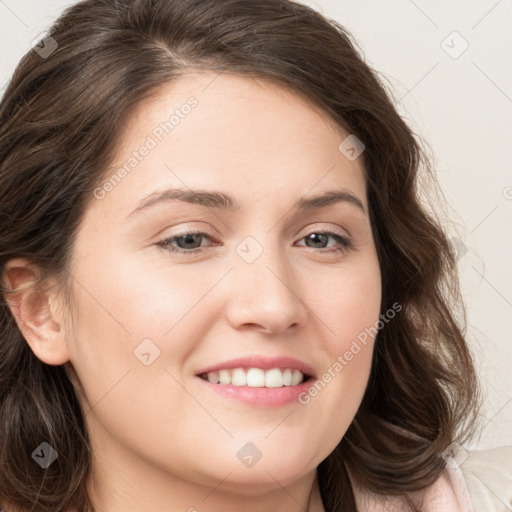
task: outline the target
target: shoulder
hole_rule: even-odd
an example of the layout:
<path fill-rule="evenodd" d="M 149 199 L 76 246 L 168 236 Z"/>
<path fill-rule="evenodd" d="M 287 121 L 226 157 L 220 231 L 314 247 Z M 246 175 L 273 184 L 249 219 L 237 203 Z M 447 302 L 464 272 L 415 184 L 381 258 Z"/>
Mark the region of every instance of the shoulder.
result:
<path fill-rule="evenodd" d="M 439 488 L 435 485 L 425 492 L 433 506 L 428 511 L 437 512 L 436 503 L 450 502 L 455 508 L 439 508 L 440 511 L 449 510 L 464 512 L 507 512 L 512 510 L 512 446 L 504 446 L 486 450 L 466 450 L 455 442 L 450 453 L 445 456 L 447 464 L 445 470 L 439 481 Z"/>
<path fill-rule="evenodd" d="M 505 446 L 488 450 L 468 451 L 455 443 L 453 448 L 445 457 L 447 464 L 444 472 L 436 482 L 424 490 L 410 494 L 410 498 L 424 512 L 510 512 L 512 508 L 512 446 Z M 355 484 L 352 479 L 356 501 L 357 510 L 361 512 L 379 512 L 386 510 L 405 512 L 411 510 L 403 497 L 385 497 L 367 493 Z"/>
<path fill-rule="evenodd" d="M 471 451 L 459 450 L 460 454 L 456 459 L 470 498 L 473 507 L 475 511 L 503 512 L 512 510 L 512 446 L 503 446 L 488 450 L 477 450 Z"/>

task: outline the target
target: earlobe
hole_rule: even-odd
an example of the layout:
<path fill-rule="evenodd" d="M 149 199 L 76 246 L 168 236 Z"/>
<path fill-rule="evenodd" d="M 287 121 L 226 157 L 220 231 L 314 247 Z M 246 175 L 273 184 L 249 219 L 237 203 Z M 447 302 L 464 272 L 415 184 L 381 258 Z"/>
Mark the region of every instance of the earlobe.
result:
<path fill-rule="evenodd" d="M 36 284 L 40 274 L 40 269 L 25 258 L 16 258 L 7 262 L 2 279 L 2 288 L 15 291 L 4 295 L 19 328 L 34 354 L 42 361 L 50 365 L 60 365 L 69 361 L 69 354 L 61 319 L 54 302 L 59 300 L 57 287 L 49 282 Z"/>

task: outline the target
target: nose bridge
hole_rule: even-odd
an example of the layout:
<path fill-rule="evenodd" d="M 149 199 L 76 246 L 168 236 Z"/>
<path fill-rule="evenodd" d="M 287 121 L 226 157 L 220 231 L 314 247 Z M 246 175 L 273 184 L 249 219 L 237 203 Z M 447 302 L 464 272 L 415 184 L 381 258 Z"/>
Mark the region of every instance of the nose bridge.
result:
<path fill-rule="evenodd" d="M 289 294 L 290 290 L 285 285 L 289 279 L 291 271 L 286 252 L 280 245 L 276 234 L 267 234 L 261 235 L 248 235 L 236 248 L 236 252 L 238 256 L 235 260 L 235 269 L 240 278 L 251 283 L 251 285 L 260 288 L 267 289 L 270 287 L 278 289 L 285 288 Z"/>
<path fill-rule="evenodd" d="M 291 325 L 304 322 L 305 314 L 304 305 L 294 285 L 293 270 L 287 260 L 287 254 L 280 245 L 276 232 L 262 236 L 250 235 L 241 241 L 235 249 L 236 254 L 232 278 L 233 293 L 230 305 L 229 315 L 231 323 L 239 325 L 243 323 L 257 324 L 270 331 L 277 332 L 285 329 Z"/>

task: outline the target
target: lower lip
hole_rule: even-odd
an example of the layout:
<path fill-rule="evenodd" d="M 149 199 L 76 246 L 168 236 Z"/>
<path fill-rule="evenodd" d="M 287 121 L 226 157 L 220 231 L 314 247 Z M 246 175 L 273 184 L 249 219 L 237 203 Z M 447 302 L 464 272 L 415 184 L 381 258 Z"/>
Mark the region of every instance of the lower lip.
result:
<path fill-rule="evenodd" d="M 286 405 L 295 402 L 299 403 L 298 399 L 300 394 L 307 391 L 315 381 L 313 377 L 300 384 L 293 386 L 285 386 L 277 388 L 258 387 L 238 386 L 212 383 L 207 380 L 196 376 L 202 383 L 221 395 L 230 398 L 255 406 L 268 407 L 276 407 Z"/>

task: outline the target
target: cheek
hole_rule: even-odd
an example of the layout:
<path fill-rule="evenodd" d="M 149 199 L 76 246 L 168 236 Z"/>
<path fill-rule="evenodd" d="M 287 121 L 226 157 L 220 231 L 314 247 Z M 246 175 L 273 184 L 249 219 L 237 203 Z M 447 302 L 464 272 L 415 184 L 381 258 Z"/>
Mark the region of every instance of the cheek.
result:
<path fill-rule="evenodd" d="M 333 360 L 339 355 L 350 349 L 354 340 L 359 340 L 362 347 L 366 341 L 370 349 L 360 352 L 366 358 L 371 356 L 371 345 L 375 336 L 375 327 L 379 319 L 381 304 L 381 275 L 377 257 L 375 253 L 370 253 L 359 259 L 355 257 L 330 280 L 323 280 L 322 294 L 319 289 L 314 295 L 318 305 L 318 315 L 327 327 L 327 331 L 330 335 L 325 338 L 328 352 L 332 354 Z"/>
<path fill-rule="evenodd" d="M 80 264 L 72 271 L 76 281 L 73 292 L 78 312 L 73 348 L 72 363 L 86 392 L 88 403 L 93 404 L 115 385 L 119 389 L 124 388 L 127 395 L 136 400 L 141 400 L 145 389 L 150 389 L 153 394 L 156 387 L 168 389 L 175 381 L 165 372 L 166 368 L 181 381 L 181 370 L 188 354 L 197 341 L 199 325 L 197 320 L 199 315 L 208 315 L 208 311 L 200 307 L 200 300 L 212 286 L 212 276 L 200 274 L 190 265 L 170 267 L 169 261 L 156 249 L 146 258 L 141 258 L 140 254 L 127 255 L 112 250 L 99 255 L 89 246 L 87 252 L 81 253 Z M 127 372 L 131 372 L 124 382 L 117 384 Z M 167 402 L 170 396 L 166 393 Z"/>
<path fill-rule="evenodd" d="M 92 255 L 88 258 L 83 258 L 79 269 L 75 270 L 77 280 L 84 285 L 75 287 L 75 293 L 78 297 L 81 321 L 85 329 L 98 333 L 100 330 L 107 339 L 102 341 L 103 347 L 114 344 L 118 348 L 134 348 L 136 343 L 145 338 L 163 339 L 192 309 L 211 284 L 206 280 L 201 287 L 201 281 L 191 268 L 183 270 L 176 266 L 174 270 L 169 268 L 169 262 L 155 250 L 156 257 L 144 258 L 137 254 L 129 255 L 113 252 L 103 255 L 100 259 Z M 125 340 L 121 347 L 116 342 L 117 338 Z"/>
<path fill-rule="evenodd" d="M 323 348 L 328 356 L 323 374 L 319 376 L 319 380 L 304 399 L 326 404 L 325 414 L 330 416 L 333 426 L 332 435 L 336 438 L 341 432 L 337 429 L 342 425 L 347 428 L 357 411 L 365 391 L 371 368 L 374 341 L 377 333 L 381 303 L 381 277 L 377 257 L 375 255 L 364 260 L 353 260 L 355 265 L 348 266 L 326 285 L 322 294 L 315 293 L 317 302 L 315 311 L 324 326 Z M 323 421 L 328 422 L 328 418 L 324 416 Z"/>
<path fill-rule="evenodd" d="M 148 450 L 144 440 L 163 438 L 162 425 L 171 425 L 185 413 L 182 405 L 188 398 L 179 383 L 183 381 L 179 371 L 188 349 L 180 349 L 181 343 L 185 347 L 190 340 L 190 333 L 182 338 L 177 330 L 187 323 L 178 321 L 186 313 L 187 300 L 183 298 L 183 291 L 188 289 L 186 283 L 178 281 L 169 286 L 167 280 L 160 279 L 157 267 L 153 272 L 142 271 L 129 263 L 131 258 L 115 261 L 103 261 L 96 271 L 84 264 L 74 275 L 82 286 L 76 285 L 73 290 L 79 314 L 73 344 L 72 364 L 78 377 L 82 405 L 90 428 L 115 434 L 119 441 L 131 449 L 136 446 L 141 453 Z M 167 446 L 162 440 L 163 452 L 169 453 L 174 438 L 170 435 Z M 107 445 L 97 445 L 96 450 L 108 449 Z M 103 443 L 103 436 L 96 436 L 96 443 Z"/>

